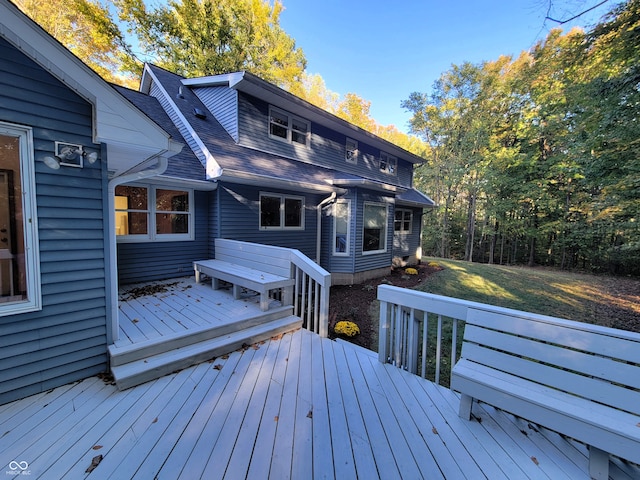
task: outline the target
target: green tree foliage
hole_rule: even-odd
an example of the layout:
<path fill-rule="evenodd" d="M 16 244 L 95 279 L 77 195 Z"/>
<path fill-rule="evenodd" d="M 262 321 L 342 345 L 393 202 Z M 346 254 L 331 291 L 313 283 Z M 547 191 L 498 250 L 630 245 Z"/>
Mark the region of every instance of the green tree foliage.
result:
<path fill-rule="evenodd" d="M 143 0 L 115 0 L 121 20 L 125 21 L 136 36 L 143 51 L 156 64 L 173 72 L 186 76 L 201 76 L 247 70 L 266 80 L 286 88 L 300 81 L 306 65 L 306 60 L 303 52 L 279 25 L 279 19 L 283 6 L 278 0 L 272 4 L 265 0 L 171 0 L 167 4 L 149 8 Z"/>
<path fill-rule="evenodd" d="M 426 252 L 440 255 L 491 262 L 541 264 L 640 274 L 640 128 L 638 116 L 640 101 L 640 0 L 630 0 L 620 5 L 589 32 L 552 30 L 546 39 L 514 59 L 507 57 L 477 65 L 454 66 L 435 83 L 430 94 L 413 93 L 403 105 L 413 113 L 412 130 L 429 144 L 429 162 L 416 173 L 426 191 L 442 205 L 440 211 L 427 218 Z"/>
<path fill-rule="evenodd" d="M 137 82 L 126 67 L 130 62 L 131 53 L 120 30 L 115 24 L 107 7 L 99 2 L 90 0 L 14 0 L 18 7 L 101 76 L 108 81 L 130 86 Z"/>

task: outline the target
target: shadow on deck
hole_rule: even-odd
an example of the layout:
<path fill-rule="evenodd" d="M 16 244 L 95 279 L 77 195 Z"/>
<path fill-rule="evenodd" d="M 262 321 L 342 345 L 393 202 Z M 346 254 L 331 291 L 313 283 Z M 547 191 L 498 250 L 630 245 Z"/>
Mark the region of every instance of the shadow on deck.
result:
<path fill-rule="evenodd" d="M 300 329 L 123 391 L 95 377 L 0 406 L 0 429 L 3 433 L 0 460 L 4 466 L 26 461 L 32 478 L 122 478 L 197 479 L 292 478 L 385 479 L 404 478 L 575 479 L 588 478 L 586 447 L 485 405 L 475 411 L 481 421 L 464 421 L 457 416 L 459 397 L 451 391 L 379 361 L 373 353 L 344 342 L 330 340 Z M 614 479 L 639 478 L 640 472 L 617 460 L 610 471 Z"/>

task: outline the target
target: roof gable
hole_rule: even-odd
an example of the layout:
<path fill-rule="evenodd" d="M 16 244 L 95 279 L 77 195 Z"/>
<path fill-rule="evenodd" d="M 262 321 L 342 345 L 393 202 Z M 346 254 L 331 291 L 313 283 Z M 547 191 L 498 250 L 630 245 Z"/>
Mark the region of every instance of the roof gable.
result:
<path fill-rule="evenodd" d="M 169 135 L 159 126 L 123 97 L 110 85 L 8 0 L 0 0 L 0 35 L 51 74 L 90 103 L 93 108 L 93 140 L 97 143 L 103 142 L 107 145 L 109 168 L 117 174 L 127 171 L 150 157 L 158 155 L 170 156 L 181 149 L 181 145 L 171 141 Z"/>

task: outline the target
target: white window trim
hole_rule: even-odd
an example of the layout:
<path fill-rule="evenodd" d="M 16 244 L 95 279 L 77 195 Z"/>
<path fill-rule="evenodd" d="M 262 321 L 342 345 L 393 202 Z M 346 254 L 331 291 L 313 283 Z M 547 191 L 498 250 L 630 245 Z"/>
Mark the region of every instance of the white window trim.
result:
<path fill-rule="evenodd" d="M 363 256 L 370 255 L 385 253 L 387 252 L 387 240 L 389 233 L 389 208 L 387 204 L 378 202 L 364 202 L 363 207 L 363 213 L 362 236 L 362 244 L 364 241 L 364 231 L 365 227 L 364 222 L 364 210 L 367 205 L 384 207 L 386 211 L 386 217 L 384 241 L 384 247 L 383 249 L 367 251 L 364 250 L 364 245 L 361 245 L 362 253 Z"/>
<path fill-rule="evenodd" d="M 258 205 L 259 229 L 262 231 L 305 231 L 305 197 L 292 195 L 268 192 L 260 192 Z M 262 197 L 266 197 L 280 198 L 280 226 L 262 226 L 262 213 L 261 209 Z M 301 226 L 289 227 L 285 226 L 285 199 L 300 200 L 301 202 Z"/>
<path fill-rule="evenodd" d="M 345 159 L 347 163 L 356 165 L 358 163 L 359 147 L 358 143 L 357 141 L 347 137 L 345 143 Z M 351 142 L 355 145 L 354 153 L 352 156 L 348 156 L 350 151 L 347 147 L 347 144 Z"/>
<path fill-rule="evenodd" d="M 385 173 L 389 175 L 397 175 L 397 168 L 398 162 L 397 157 L 391 155 L 385 152 L 380 152 L 380 161 L 379 168 L 380 166 L 380 171 Z M 382 160 L 383 156 L 386 158 L 385 162 L 387 166 L 383 169 Z M 389 168 L 390 165 L 394 165 L 392 169 Z"/>
<path fill-rule="evenodd" d="M 394 234 L 403 234 L 407 235 L 412 233 L 413 225 L 413 212 L 411 209 L 401 208 L 396 208 L 395 212 L 394 213 Z M 404 230 L 402 229 L 402 225 L 404 222 L 404 218 L 401 222 L 401 229 L 397 231 L 395 229 L 395 221 L 396 223 L 395 214 L 395 213 L 399 212 L 409 212 L 410 216 L 409 223 L 409 230 Z"/>
<path fill-rule="evenodd" d="M 147 188 L 148 193 L 147 198 L 148 205 L 146 210 L 138 210 L 139 213 L 145 212 L 148 216 L 148 231 L 146 235 L 116 235 L 117 242 L 128 243 L 168 242 L 187 241 L 193 241 L 195 237 L 194 227 L 195 223 L 194 216 L 195 216 L 194 195 L 193 189 L 167 185 L 135 184 L 123 184 L 123 186 L 133 186 L 143 188 Z M 189 208 L 188 212 L 177 212 L 181 214 L 188 214 L 188 233 L 184 234 L 157 234 L 156 231 L 156 200 L 156 190 L 174 190 L 187 191 L 189 195 Z M 114 210 L 114 216 L 117 211 L 125 211 L 123 210 Z"/>
<path fill-rule="evenodd" d="M 335 202 L 334 206 L 333 225 L 333 241 L 332 254 L 335 256 L 350 256 L 351 231 L 351 217 L 352 213 L 351 206 L 351 199 L 343 199 Z M 337 228 L 336 223 L 337 217 L 335 209 L 337 204 L 347 204 L 347 223 L 346 246 L 346 252 L 336 252 L 336 234 Z"/>
<path fill-rule="evenodd" d="M 41 282 L 38 228 L 36 209 L 36 194 L 34 148 L 32 128 L 23 126 L 0 122 L 0 133 L 4 135 L 18 137 L 20 146 L 20 157 L 23 223 L 25 246 L 25 269 L 27 293 L 27 299 L 25 300 L 0 305 L 0 316 L 5 316 L 42 310 Z"/>
<path fill-rule="evenodd" d="M 296 145 L 303 148 L 310 148 L 311 144 L 311 123 L 310 121 L 292 114 L 284 110 L 269 105 L 268 122 L 268 132 L 269 138 L 282 142 L 290 144 L 295 146 Z M 287 138 L 280 137 L 271 133 L 271 121 L 272 111 L 279 113 L 281 115 L 286 116 L 288 120 L 287 131 Z M 305 145 L 292 140 L 293 123 L 294 119 L 307 124 L 309 126 L 306 135 L 307 140 Z"/>

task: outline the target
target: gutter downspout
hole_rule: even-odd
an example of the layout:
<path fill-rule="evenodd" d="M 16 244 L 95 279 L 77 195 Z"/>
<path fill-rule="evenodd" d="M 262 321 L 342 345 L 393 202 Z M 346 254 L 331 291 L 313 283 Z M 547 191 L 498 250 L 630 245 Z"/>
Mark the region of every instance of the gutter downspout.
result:
<path fill-rule="evenodd" d="M 322 210 L 325 205 L 327 205 L 335 200 L 337 196 L 337 192 L 333 192 L 330 196 L 318 204 L 317 211 L 317 233 L 316 256 L 316 263 L 320 266 L 321 252 L 321 232 Z"/>
<path fill-rule="evenodd" d="M 119 185 L 144 179 L 159 175 L 165 172 L 168 166 L 168 158 L 163 155 L 169 151 L 164 149 L 164 151 L 152 157 L 146 161 L 152 160 L 154 157 L 158 158 L 158 165 L 153 168 L 129 174 L 125 173 L 119 176 L 112 178 L 108 183 L 109 239 L 109 256 L 111 276 L 111 300 L 108 304 L 108 308 L 112 310 L 107 313 L 111 319 L 111 327 L 110 338 L 108 338 L 108 343 L 113 344 L 119 337 L 119 316 L 118 289 L 117 260 L 117 247 L 114 216 L 115 208 L 115 188 Z"/>

